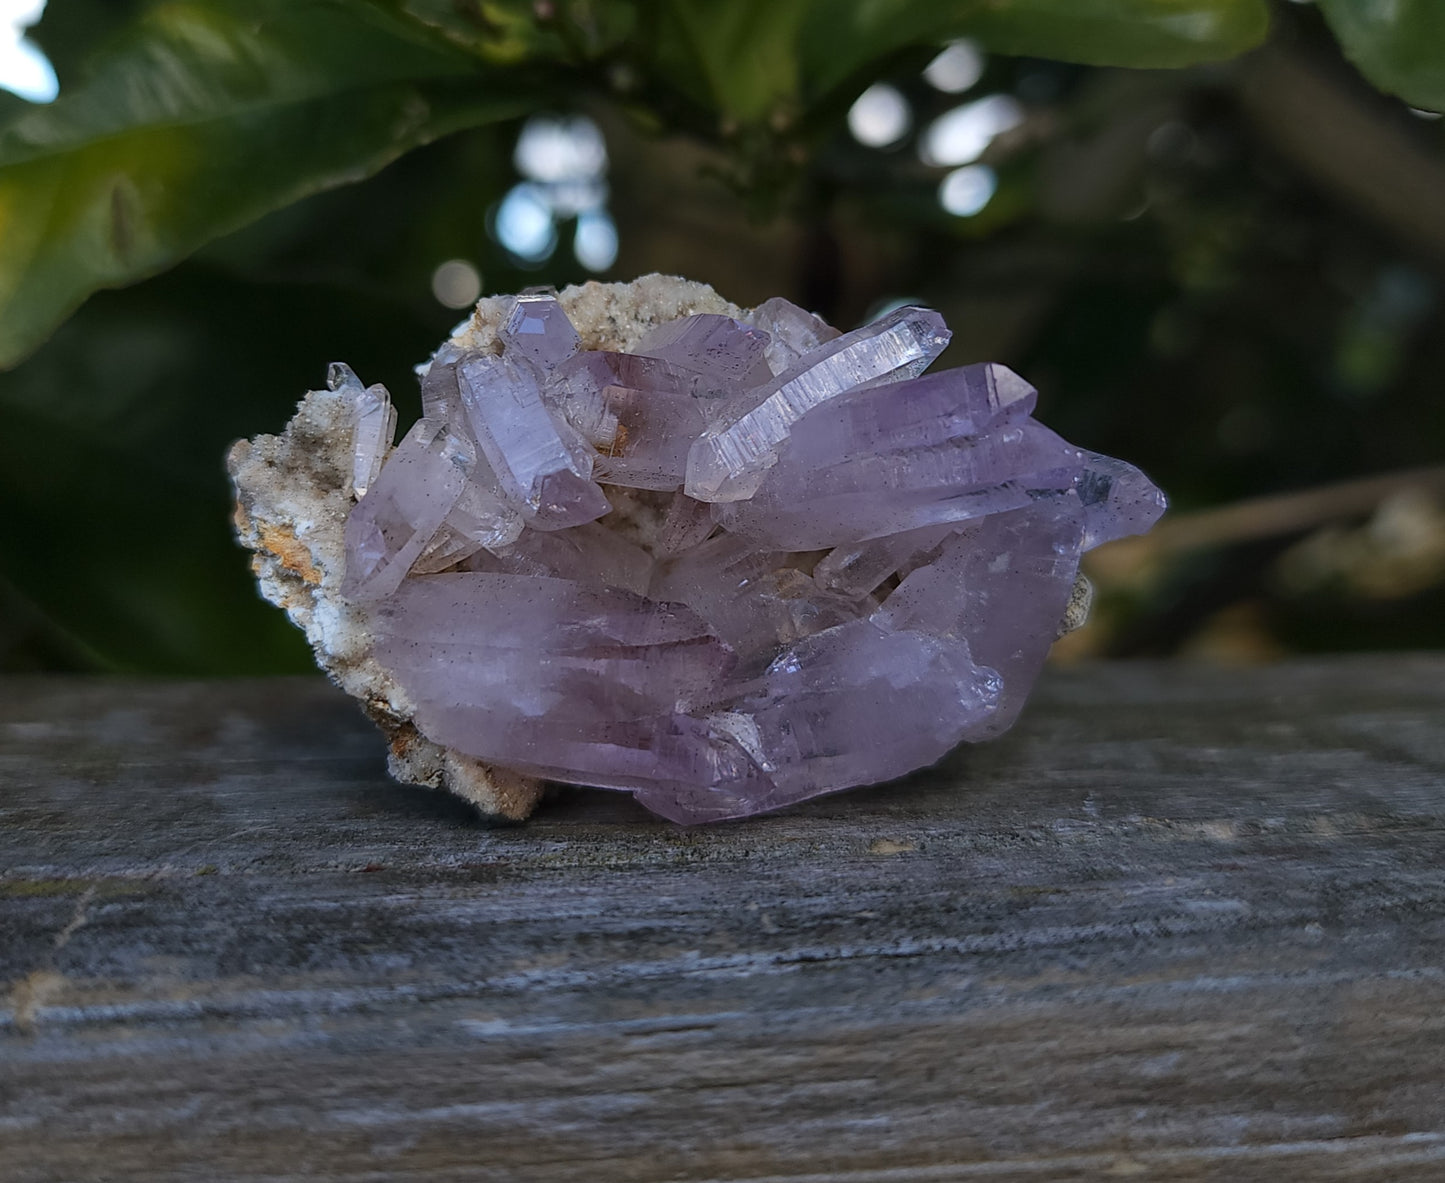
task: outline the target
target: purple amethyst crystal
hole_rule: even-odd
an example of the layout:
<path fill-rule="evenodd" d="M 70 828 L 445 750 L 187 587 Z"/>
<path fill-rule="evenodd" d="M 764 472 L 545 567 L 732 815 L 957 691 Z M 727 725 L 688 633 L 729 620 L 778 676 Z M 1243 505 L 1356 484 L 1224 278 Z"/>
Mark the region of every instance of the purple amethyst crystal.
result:
<path fill-rule="evenodd" d="M 891 780 L 936 761 L 961 741 L 994 737 L 1015 721 L 1069 604 L 1083 550 L 1150 527 L 1164 510 L 1164 496 L 1132 465 L 1075 448 L 1031 418 L 1036 394 L 1017 374 L 992 363 L 924 374 L 950 336 L 936 312 L 910 306 L 844 335 L 788 301 L 773 299 L 740 319 L 704 313 L 655 326 L 630 353 L 586 350 L 555 297 L 529 293 L 514 300 L 498 332 L 499 352 L 443 347 L 423 379 L 423 418 L 384 459 L 393 417 L 383 388 L 365 388 L 342 366 L 332 376 L 356 400 L 356 503 L 347 526 L 347 595 L 370 606 L 374 656 L 414 705 L 413 723 L 431 741 L 493 765 L 558 781 L 629 791 L 651 810 L 683 823 L 745 816 L 855 785 Z"/>

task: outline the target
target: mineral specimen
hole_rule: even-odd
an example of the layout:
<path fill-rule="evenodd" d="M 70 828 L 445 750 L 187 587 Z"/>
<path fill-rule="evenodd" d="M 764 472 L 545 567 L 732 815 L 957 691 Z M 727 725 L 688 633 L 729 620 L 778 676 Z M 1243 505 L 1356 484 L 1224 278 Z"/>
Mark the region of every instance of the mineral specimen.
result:
<path fill-rule="evenodd" d="M 390 731 L 398 775 L 455 788 L 495 813 L 525 813 L 532 778 L 628 791 L 654 812 L 684 823 L 745 816 L 850 786 L 891 780 L 936 761 L 960 742 L 996 736 L 1015 719 L 1077 592 L 1079 554 L 1106 540 L 1147 529 L 1165 509 L 1162 494 L 1132 465 L 1075 448 L 1032 419 L 1035 391 L 1004 366 L 980 364 L 925 374 L 950 338 L 937 312 L 909 306 L 843 335 L 783 299 L 744 313 L 697 286 L 653 277 L 603 293 L 601 285 L 490 302 L 427 366 L 422 384 L 424 416 L 388 454 L 395 418 L 383 387 L 366 387 L 341 364 L 296 422 L 323 417 L 346 499 L 304 519 L 276 490 L 298 499 L 289 438 L 238 445 L 233 457 L 243 539 L 258 549 L 263 588 L 307 625 L 323 663 Z M 280 577 L 307 578 L 285 555 L 288 540 L 304 548 L 314 578 L 303 594 Z M 603 328 L 588 306 L 600 299 L 627 306 Z"/>

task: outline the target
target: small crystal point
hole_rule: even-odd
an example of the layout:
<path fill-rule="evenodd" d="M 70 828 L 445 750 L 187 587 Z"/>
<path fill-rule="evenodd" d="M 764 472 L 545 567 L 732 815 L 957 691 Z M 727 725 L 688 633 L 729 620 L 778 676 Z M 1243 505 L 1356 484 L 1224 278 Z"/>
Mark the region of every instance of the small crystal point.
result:
<path fill-rule="evenodd" d="M 524 359 L 547 369 L 553 368 L 577 352 L 580 346 L 580 337 L 553 294 L 521 294 L 515 298 L 498 334 L 508 357 Z"/>
<path fill-rule="evenodd" d="M 432 420 L 419 420 L 387 459 L 373 487 L 350 513 L 345 530 L 346 568 L 343 595 L 360 600 L 374 600 L 394 593 L 460 498 L 477 459 L 471 443 Z"/>
<path fill-rule="evenodd" d="M 351 367 L 343 362 L 333 362 L 328 366 L 327 375 L 327 388 L 332 391 L 340 391 L 344 389 L 362 389 L 363 385 Z"/>
<path fill-rule="evenodd" d="M 461 400 L 456 369 L 463 353 L 454 346 L 449 344 L 444 346 L 434 355 L 421 379 L 421 397 L 424 416 L 442 422 L 449 422 L 461 414 Z"/>
<path fill-rule="evenodd" d="M 380 384 L 357 390 L 348 384 L 346 389 L 351 390 L 356 419 L 353 435 L 353 470 L 352 479 L 354 495 L 359 499 L 365 496 L 379 474 L 386 455 L 391 448 L 396 428 L 397 416 L 386 387 Z"/>
<path fill-rule="evenodd" d="M 467 357 L 458 367 L 459 387 L 468 422 L 504 494 L 530 522 L 543 529 L 559 529 L 582 524 L 602 516 L 611 509 L 600 487 L 591 478 L 593 453 L 584 440 L 544 405 L 535 373 L 527 366 L 489 355 Z"/>
<path fill-rule="evenodd" d="M 394 440 L 397 418 L 386 387 L 380 383 L 366 388 L 347 363 L 334 362 L 327 369 L 327 389 L 348 395 L 352 401 L 353 424 L 352 447 L 352 492 L 357 499 L 363 498 L 379 473 L 383 461 Z"/>
<path fill-rule="evenodd" d="M 494 477 L 487 469 L 484 459 L 478 457 L 476 466 L 462 493 L 412 569 L 413 573 L 429 573 L 445 571 L 483 549 L 504 547 L 516 541 L 524 531 L 523 519 L 516 509 L 501 496 Z"/>
<path fill-rule="evenodd" d="M 751 311 L 748 322 L 769 336 L 764 356 L 772 374 L 777 375 L 792 367 L 800 358 L 839 336 L 841 332 L 822 319 L 781 297 L 773 297 Z"/>
<path fill-rule="evenodd" d="M 1085 516 L 1084 550 L 1121 537 L 1144 533 L 1156 523 L 1166 510 L 1167 501 L 1162 492 L 1135 466 L 1114 458 L 1080 450 L 1080 472 L 1074 486 Z"/>
<path fill-rule="evenodd" d="M 706 503 L 697 501 L 679 492 L 672 498 L 659 531 L 656 548 L 659 555 L 667 557 L 679 555 L 705 542 L 716 528 L 710 506 Z"/>
<path fill-rule="evenodd" d="M 918 375 L 941 353 L 951 336 L 936 311 L 907 306 L 812 351 L 766 385 L 739 398 L 702 435 L 689 451 L 685 491 L 698 500 L 721 502 L 744 500 L 754 494 L 794 425 L 805 413 L 851 389 L 892 377 Z"/>

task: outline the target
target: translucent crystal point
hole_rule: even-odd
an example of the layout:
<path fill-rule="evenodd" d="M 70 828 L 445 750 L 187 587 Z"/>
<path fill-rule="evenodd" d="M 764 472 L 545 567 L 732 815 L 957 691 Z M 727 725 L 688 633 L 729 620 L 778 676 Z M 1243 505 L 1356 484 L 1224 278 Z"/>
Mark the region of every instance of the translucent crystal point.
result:
<path fill-rule="evenodd" d="M 424 416 L 442 422 L 449 422 L 461 415 L 461 399 L 456 370 L 463 353 L 456 347 L 449 344 L 442 347 L 432 358 L 421 380 L 421 397 Z"/>
<path fill-rule="evenodd" d="M 847 786 L 884 782 L 937 761 L 957 743 L 960 734 L 992 714 L 1001 689 L 997 674 L 974 663 L 965 641 L 914 630 L 894 631 L 860 619 L 810 636 L 781 652 L 752 692 L 729 707 L 730 717 L 713 715 L 714 728 L 727 724 L 745 751 L 750 752 L 772 788 L 766 795 L 739 802 L 720 800 L 705 787 L 685 793 L 644 789 L 638 799 L 661 812 L 701 821 L 775 808 Z"/>
<path fill-rule="evenodd" d="M 716 528 L 710 505 L 695 500 L 682 493 L 676 493 L 670 502 L 659 530 L 655 548 L 661 557 L 677 556 L 705 542 Z"/>
<path fill-rule="evenodd" d="M 328 370 L 327 384 L 330 390 L 349 395 L 352 401 L 354 420 L 352 443 L 352 491 L 358 499 L 364 497 L 379 474 L 383 461 L 393 442 L 397 418 L 386 387 L 380 384 L 364 387 L 352 369 L 344 363 L 332 363 Z"/>
<path fill-rule="evenodd" d="M 974 739 L 1000 734 L 1014 722 L 1051 646 L 1071 594 L 1084 541 L 1083 513 L 1078 503 L 1063 499 L 971 523 L 946 542 L 935 560 L 907 575 L 874 618 L 883 627 L 956 637 L 967 642 L 976 661 L 998 672 L 1002 688 L 994 712 L 970 722 L 963 734 Z"/>
<path fill-rule="evenodd" d="M 687 461 L 686 492 L 696 499 L 715 502 L 738 501 L 753 495 L 794 425 L 806 412 L 853 388 L 895 376 L 913 376 L 923 371 L 942 351 L 951 336 L 936 311 L 906 306 L 867 326 L 844 335 L 807 354 L 771 382 L 736 399 L 693 445 Z"/>
<path fill-rule="evenodd" d="M 1084 512 L 1085 529 L 1084 546 L 1086 550 L 1117 538 L 1144 533 L 1158 521 L 1168 506 L 1164 495 L 1137 467 L 1111 457 L 1079 450 L 1079 472 L 1074 488 Z"/>
<path fill-rule="evenodd" d="M 598 351 L 578 355 L 551 375 L 542 390 L 545 400 L 597 449 L 596 478 L 616 486 L 668 491 L 681 487 L 689 448 L 704 427 L 702 405 L 697 396 L 699 375 L 656 357 Z"/>
<path fill-rule="evenodd" d="M 832 548 L 850 539 L 868 540 L 1022 507 L 1043 491 L 1061 492 L 1076 483 L 1085 455 L 1028 417 L 1035 393 L 1001 366 L 972 366 L 854 390 L 818 406 L 802 416 L 751 499 L 718 505 L 714 516 L 727 528 L 788 549 Z"/>
<path fill-rule="evenodd" d="M 444 571 L 487 547 L 493 549 L 510 545 L 522 535 L 525 527 L 520 512 L 500 495 L 495 478 L 487 469 L 486 461 L 478 456 L 478 462 L 460 496 L 412 569 L 414 573 L 428 573 Z"/>
<path fill-rule="evenodd" d="M 471 429 L 504 494 L 532 524 L 544 529 L 560 529 L 593 521 L 611 508 L 599 485 L 591 477 L 594 453 L 585 440 L 547 408 L 541 397 L 538 381 L 532 367 L 489 355 L 467 357 L 458 367 L 460 394 Z"/>
<path fill-rule="evenodd" d="M 527 360 L 546 369 L 553 368 L 577 352 L 580 346 L 579 335 L 554 296 L 547 294 L 523 294 L 515 298 L 498 332 L 508 357 Z"/>
<path fill-rule="evenodd" d="M 346 567 L 343 595 L 366 601 L 390 595 L 396 590 L 460 498 L 477 459 L 471 443 L 433 420 L 420 419 L 386 460 L 372 489 L 352 510 L 345 529 Z"/>
<path fill-rule="evenodd" d="M 773 297 L 757 307 L 747 317 L 749 323 L 768 335 L 765 359 L 772 373 L 777 375 L 792 367 L 800 358 L 839 336 L 839 331 L 811 313 L 781 297 Z"/>

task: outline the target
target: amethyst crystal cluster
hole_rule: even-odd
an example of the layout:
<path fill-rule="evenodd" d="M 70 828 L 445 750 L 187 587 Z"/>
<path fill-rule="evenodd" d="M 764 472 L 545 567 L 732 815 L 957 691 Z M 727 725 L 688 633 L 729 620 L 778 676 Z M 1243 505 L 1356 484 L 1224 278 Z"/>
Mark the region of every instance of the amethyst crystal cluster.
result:
<path fill-rule="evenodd" d="M 415 704 L 414 723 L 429 740 L 492 764 L 548 779 L 629 791 L 651 810 L 684 823 L 743 816 L 851 786 L 888 780 L 934 762 L 961 741 L 993 737 L 1013 723 L 1065 615 L 1082 550 L 1149 527 L 1165 508 L 1161 493 L 1133 466 L 1073 447 L 1031 418 L 1036 392 L 1006 368 L 986 363 L 924 375 L 950 336 L 936 312 L 909 306 L 844 335 L 785 300 L 772 299 L 742 318 L 693 314 L 654 329 L 632 352 L 587 351 L 554 297 L 524 293 L 509 308 L 496 354 L 442 349 L 423 378 L 424 415 L 388 455 L 394 420 L 383 387 L 365 388 L 345 366 L 333 367 L 330 388 L 354 396 L 356 505 L 346 525 L 346 596 L 370 609 L 374 656 Z"/>

